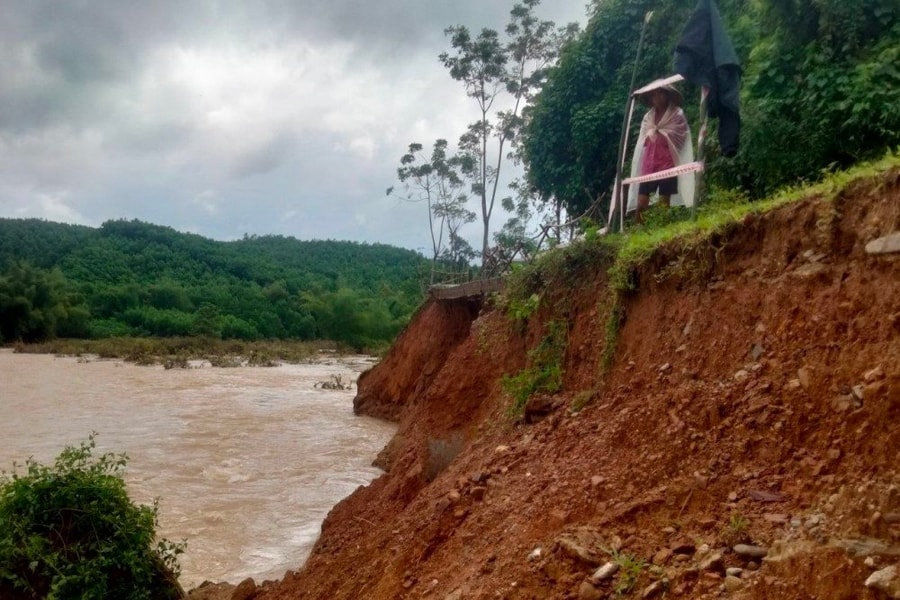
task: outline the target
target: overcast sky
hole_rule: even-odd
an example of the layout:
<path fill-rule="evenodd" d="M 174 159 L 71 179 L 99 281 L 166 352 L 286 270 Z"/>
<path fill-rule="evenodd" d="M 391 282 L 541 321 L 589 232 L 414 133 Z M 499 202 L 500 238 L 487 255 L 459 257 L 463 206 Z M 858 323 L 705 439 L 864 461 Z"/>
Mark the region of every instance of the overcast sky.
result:
<path fill-rule="evenodd" d="M 426 207 L 384 196 L 396 179 L 396 168 L 410 141 L 429 145 L 439 136 L 454 142 L 476 115 L 474 104 L 438 61 L 439 52 L 451 50 L 442 30 L 455 24 L 504 30 L 513 0 L 29 0 L 0 0 L 0 217 L 33 217 L 97 227 L 108 219 L 137 219 L 221 240 L 237 239 L 246 233 L 385 243 L 429 252 Z M 545 0 L 536 13 L 559 24 L 585 21 L 585 0 Z M 466 237 L 479 240 L 477 224 Z"/>

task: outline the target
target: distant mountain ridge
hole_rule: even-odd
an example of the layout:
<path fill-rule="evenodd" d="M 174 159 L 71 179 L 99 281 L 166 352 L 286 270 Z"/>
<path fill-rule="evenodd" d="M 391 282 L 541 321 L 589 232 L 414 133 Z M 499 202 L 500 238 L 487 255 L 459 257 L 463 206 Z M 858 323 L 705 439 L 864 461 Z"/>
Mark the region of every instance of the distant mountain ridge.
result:
<path fill-rule="evenodd" d="M 387 245 L 328 240 L 304 241 L 282 236 L 246 236 L 241 240 L 222 242 L 135 220 L 112 220 L 96 228 L 30 219 L 0 219 L 0 278 L 10 287 L 12 264 L 40 271 L 59 270 L 69 293 L 76 292 L 89 314 L 82 335 L 92 338 L 113 335 L 212 335 L 245 339 L 275 338 L 332 339 L 358 345 L 391 339 L 424 296 L 419 275 L 429 264 L 419 253 Z M 198 331 L 198 311 L 205 305 L 204 318 Z"/>

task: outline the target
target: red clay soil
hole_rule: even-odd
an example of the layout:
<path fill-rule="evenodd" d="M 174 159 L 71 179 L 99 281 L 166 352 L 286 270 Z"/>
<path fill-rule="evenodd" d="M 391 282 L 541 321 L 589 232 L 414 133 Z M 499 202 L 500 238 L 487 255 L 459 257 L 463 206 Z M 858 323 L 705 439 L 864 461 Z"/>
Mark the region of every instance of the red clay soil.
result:
<path fill-rule="evenodd" d="M 358 411 L 399 419 L 399 432 L 379 459 L 389 472 L 335 506 L 307 563 L 295 574 L 257 588 L 257 599 L 348 598 L 566 598 L 651 597 L 842 600 L 892 597 L 863 585 L 870 574 L 900 561 L 900 254 L 869 255 L 864 250 L 869 240 L 900 230 L 900 171 L 853 184 L 837 200 L 809 199 L 747 221 L 700 245 L 662 248 L 635 276 L 639 289 L 621 300 L 621 319 L 613 361 L 604 369 L 610 299 L 603 265 L 574 267 L 541 290 L 541 308 L 524 323 L 517 323 L 500 308 L 457 302 L 432 302 L 421 310 L 385 360 L 359 381 Z M 511 400 L 499 380 L 522 371 L 552 320 L 567 327 L 563 391 L 529 402 L 529 423 L 508 417 Z M 621 567 L 612 577 L 590 579 L 595 570 L 609 561 Z"/>

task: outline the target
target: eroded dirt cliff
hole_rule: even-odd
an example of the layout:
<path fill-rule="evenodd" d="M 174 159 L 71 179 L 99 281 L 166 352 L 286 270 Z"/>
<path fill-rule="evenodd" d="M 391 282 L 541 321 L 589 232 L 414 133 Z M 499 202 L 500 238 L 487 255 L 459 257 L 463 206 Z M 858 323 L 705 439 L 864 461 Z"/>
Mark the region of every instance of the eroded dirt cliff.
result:
<path fill-rule="evenodd" d="M 400 421 L 397 435 L 378 459 L 389 472 L 338 504 L 329 514 L 311 557 L 302 569 L 258 590 L 257 598 L 433 598 L 437 599 L 657 597 L 826 600 L 891 597 L 864 583 L 872 574 L 900 560 L 900 254 L 868 254 L 865 243 L 900 229 L 900 173 L 896 170 L 850 185 L 836 200 L 812 198 L 746 221 L 700 244 L 664 246 L 634 276 L 638 290 L 619 298 L 618 335 L 607 335 L 612 301 L 603 260 L 565 266 L 539 287 L 540 305 L 534 314 L 518 320 L 490 302 L 433 302 L 422 308 L 386 359 L 360 380 L 357 410 Z M 499 382 L 521 371 L 553 322 L 565 324 L 562 391 L 532 400 L 528 422 L 509 417 L 510 398 Z M 607 578 L 596 570 L 609 562 L 619 570 Z"/>

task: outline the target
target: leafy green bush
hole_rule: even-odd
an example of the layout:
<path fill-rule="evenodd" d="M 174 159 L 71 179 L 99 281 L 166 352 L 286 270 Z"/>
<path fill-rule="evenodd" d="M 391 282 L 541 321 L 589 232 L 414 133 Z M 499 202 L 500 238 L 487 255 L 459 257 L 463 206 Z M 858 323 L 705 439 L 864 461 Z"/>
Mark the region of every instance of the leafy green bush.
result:
<path fill-rule="evenodd" d="M 53 466 L 44 466 L 28 458 L 24 475 L 3 473 L 0 479 L 0 598 L 31 598 L 97 600 L 113 598 L 125 600 L 182 598 L 184 594 L 176 580 L 179 570 L 177 556 L 184 551 L 185 544 L 156 539 L 157 506 L 137 506 L 128 499 L 123 478 L 127 455 L 104 454 L 94 459 L 95 433 L 77 447 L 67 446 L 57 458 Z"/>
<path fill-rule="evenodd" d="M 513 399 L 513 403 L 509 410 L 510 415 L 516 417 L 522 415 L 528 399 L 536 393 L 543 392 L 552 394 L 562 389 L 563 373 L 562 363 L 567 343 L 567 331 L 564 321 L 554 320 L 547 325 L 547 333 L 538 346 L 529 352 L 529 366 L 514 376 L 504 376 L 501 380 L 501 386 Z"/>

